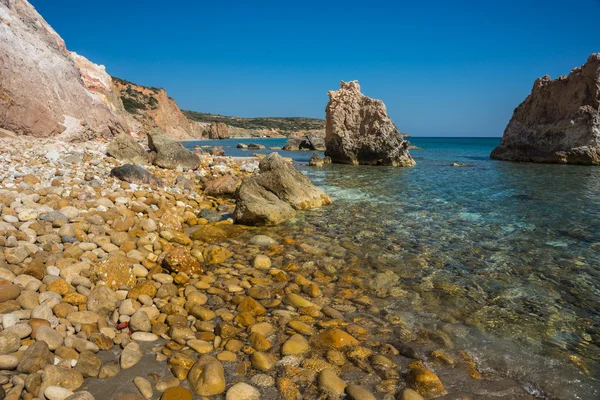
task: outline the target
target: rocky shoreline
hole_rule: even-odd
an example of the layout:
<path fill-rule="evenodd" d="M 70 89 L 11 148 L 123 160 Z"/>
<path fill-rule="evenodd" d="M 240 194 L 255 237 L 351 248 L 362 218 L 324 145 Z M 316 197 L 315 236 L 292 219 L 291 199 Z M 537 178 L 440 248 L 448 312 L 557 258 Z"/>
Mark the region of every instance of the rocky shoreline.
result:
<path fill-rule="evenodd" d="M 347 250 L 340 246 L 327 254 L 313 245 L 298 241 L 293 235 L 283 236 L 256 234 L 266 229 L 234 225 L 229 217 L 235 206 L 230 198 L 205 195 L 201 182 L 231 173 L 241 177 L 252 174 L 231 159 L 202 155 L 199 169 L 186 171 L 147 167 L 166 186 L 153 187 L 122 182 L 108 174 L 120 162 L 105 155 L 106 143 L 91 142 L 75 145 L 46 139 L 34 144 L 27 140 L 2 139 L 1 168 L 0 311 L 3 329 L 0 333 L 0 377 L 4 399 L 89 399 L 106 397 L 83 390 L 96 378 L 115 379 L 121 383 L 114 399 L 152 398 L 168 399 L 220 395 L 230 399 L 285 398 L 334 398 L 344 395 L 351 399 L 437 397 L 446 393 L 441 381 L 410 345 L 403 347 L 396 335 L 403 323 L 384 311 L 382 298 L 401 295 L 394 287 L 399 279 L 392 272 L 369 276 L 334 255 L 344 255 Z M 126 371 L 150 355 L 161 364 L 158 372 L 131 377 Z M 430 343 L 441 342 L 435 358 L 445 364 L 455 361 L 443 349 L 451 346 L 441 330 Z M 467 356 L 460 363 L 471 375 L 478 376 L 474 361 Z"/>

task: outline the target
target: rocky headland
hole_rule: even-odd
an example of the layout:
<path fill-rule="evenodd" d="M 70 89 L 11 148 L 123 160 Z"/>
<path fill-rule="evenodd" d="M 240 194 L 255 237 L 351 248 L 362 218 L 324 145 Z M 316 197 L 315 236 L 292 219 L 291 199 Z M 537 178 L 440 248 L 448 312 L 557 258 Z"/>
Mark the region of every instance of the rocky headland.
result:
<path fill-rule="evenodd" d="M 411 166 L 416 164 L 408 152 L 409 142 L 404 139 L 393 122 L 388 116 L 384 103 L 380 100 L 369 98 L 361 93 L 358 81 L 345 82 L 341 81 L 339 91 L 328 91 L 329 101 L 326 108 L 326 127 L 325 142 L 326 150 L 325 155 L 331 158 L 334 163 L 400 166 Z"/>
<path fill-rule="evenodd" d="M 583 66 L 574 68 L 568 76 L 562 76 L 554 80 L 547 75 L 535 81 L 530 95 L 516 108 L 512 117 L 505 130 L 501 143 L 491 154 L 491 158 L 501 160 L 569 164 L 600 165 L 600 52 L 591 55 Z"/>

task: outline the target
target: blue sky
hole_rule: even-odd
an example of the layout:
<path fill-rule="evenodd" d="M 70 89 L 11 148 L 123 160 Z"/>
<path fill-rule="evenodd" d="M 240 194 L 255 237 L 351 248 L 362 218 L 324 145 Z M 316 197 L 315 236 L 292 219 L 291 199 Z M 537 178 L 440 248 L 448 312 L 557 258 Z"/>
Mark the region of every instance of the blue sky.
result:
<path fill-rule="evenodd" d="M 379 1 L 211 1 L 173 0 L 169 2 L 151 0 L 131 1 L 29 0 L 65 40 L 68 48 L 106 66 L 110 74 L 144 85 L 164 87 L 183 109 L 249 117 L 260 116 L 295 116 L 324 117 L 328 90 L 339 88 L 339 81 L 359 79 L 364 94 L 383 100 L 399 130 L 418 136 L 500 136 L 514 109 L 529 93 L 535 79 L 546 74 L 556 77 L 585 62 L 590 53 L 600 52 L 599 0 L 561 1 L 513 0 L 493 1 Z"/>

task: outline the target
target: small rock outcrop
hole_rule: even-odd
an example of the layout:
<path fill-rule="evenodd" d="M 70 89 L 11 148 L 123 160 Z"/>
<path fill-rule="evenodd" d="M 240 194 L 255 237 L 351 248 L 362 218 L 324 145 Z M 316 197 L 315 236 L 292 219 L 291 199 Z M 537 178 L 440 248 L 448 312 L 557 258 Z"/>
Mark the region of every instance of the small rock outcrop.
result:
<path fill-rule="evenodd" d="M 310 149 L 310 144 L 307 139 L 303 138 L 290 138 L 292 139 L 288 139 L 282 148 L 282 150 L 289 151 L 311 150 Z"/>
<path fill-rule="evenodd" d="M 235 220 L 239 223 L 247 225 L 275 225 L 295 217 L 296 211 L 318 207 L 331 203 L 331 199 L 323 191 L 312 184 L 309 179 L 276 153 L 271 153 L 261 160 L 258 175 L 244 179 L 236 194 L 236 208 L 233 215 Z"/>
<path fill-rule="evenodd" d="M 324 132 L 319 132 L 321 133 L 310 133 L 306 135 L 306 138 L 310 145 L 310 150 L 317 151 L 323 151 L 326 149 L 325 142 L 325 137 Z"/>
<path fill-rule="evenodd" d="M 410 155 L 408 150 L 409 142 L 404 140 L 392 120 L 388 117 L 384 103 L 380 100 L 369 98 L 361 93 L 358 81 L 344 82 L 342 80 L 340 89 L 336 91 L 329 91 L 329 102 L 326 108 L 326 129 L 325 142 L 326 150 L 325 155 L 331 157 L 333 163 L 399 166 L 413 166 L 415 162 Z"/>
<path fill-rule="evenodd" d="M 228 139 L 229 137 L 229 132 L 228 127 L 225 123 L 221 122 L 213 122 L 208 129 L 208 133 L 209 139 Z"/>
<path fill-rule="evenodd" d="M 516 108 L 512 117 L 505 130 L 501 143 L 491 154 L 491 158 L 500 160 L 570 164 L 600 165 L 600 52 L 591 55 L 583 66 L 573 69 L 570 74 L 553 80 L 547 75 L 535 81 L 531 94 Z"/>
<path fill-rule="evenodd" d="M 118 179 L 129 183 L 140 184 L 145 184 L 159 187 L 164 185 L 161 179 L 155 176 L 149 172 L 143 167 L 131 164 L 124 164 L 124 165 L 111 169 L 111 175 Z"/>
<path fill-rule="evenodd" d="M 107 148 L 107 155 L 115 158 L 123 162 L 139 165 L 148 163 L 148 155 L 145 149 L 132 137 L 129 134 L 121 133 L 110 142 Z"/>
<path fill-rule="evenodd" d="M 148 143 L 150 150 L 156 152 L 153 162 L 157 166 L 168 169 L 175 169 L 180 166 L 184 169 L 197 169 L 200 165 L 200 160 L 198 156 L 184 148 L 180 143 L 160 133 L 150 133 L 148 136 Z"/>

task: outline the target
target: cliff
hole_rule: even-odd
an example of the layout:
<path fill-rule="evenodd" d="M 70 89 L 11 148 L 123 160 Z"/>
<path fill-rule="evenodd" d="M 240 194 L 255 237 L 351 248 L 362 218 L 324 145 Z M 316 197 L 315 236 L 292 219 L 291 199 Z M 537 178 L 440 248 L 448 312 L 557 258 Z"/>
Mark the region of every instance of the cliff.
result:
<path fill-rule="evenodd" d="M 570 74 L 553 80 L 547 75 L 535 81 L 531 94 L 516 108 L 512 117 L 505 130 L 501 143 L 491 154 L 491 158 L 502 160 L 592 165 L 600 165 L 600 53 L 591 55 L 583 66 L 573 69 Z"/>
<path fill-rule="evenodd" d="M 69 52 L 62 39 L 26 0 L 0 0 L 0 127 L 20 135 L 29 135 L 39 137 L 58 136 L 70 140 L 83 140 L 98 137 L 109 137 L 127 129 L 126 124 L 116 110 L 120 105 L 113 103 L 109 77 L 102 67 L 94 65 L 89 69 L 91 63 L 82 57 Z M 77 64 L 85 66 L 83 70 Z"/>
<path fill-rule="evenodd" d="M 134 136 L 146 136 L 148 132 L 156 129 L 170 137 L 177 139 L 198 138 L 202 137 L 202 127 L 185 116 L 179 108 L 175 100 L 168 96 L 166 90 L 159 88 L 142 86 L 128 81 L 113 77 L 114 85 L 126 112 L 125 118 Z"/>

